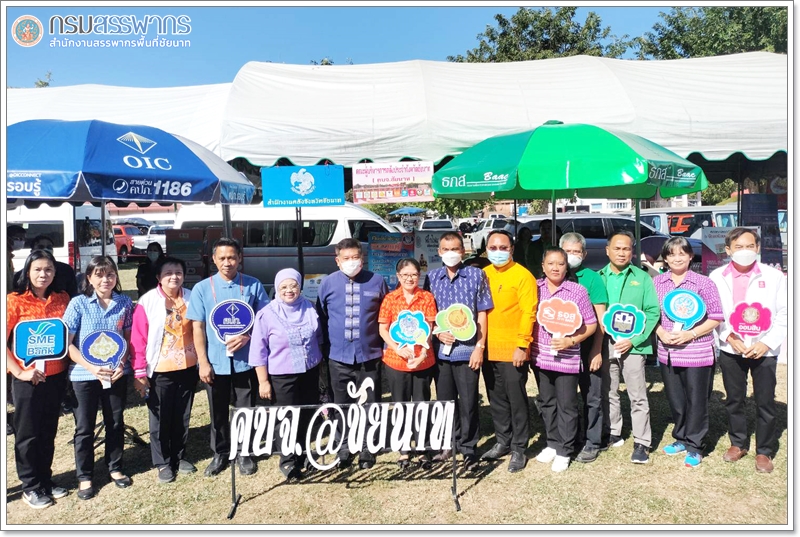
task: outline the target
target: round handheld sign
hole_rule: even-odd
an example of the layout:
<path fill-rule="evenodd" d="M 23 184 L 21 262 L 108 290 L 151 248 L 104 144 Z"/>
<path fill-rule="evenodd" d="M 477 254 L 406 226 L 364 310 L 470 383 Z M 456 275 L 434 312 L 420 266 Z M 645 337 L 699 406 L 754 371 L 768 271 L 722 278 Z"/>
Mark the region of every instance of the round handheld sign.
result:
<path fill-rule="evenodd" d="M 15 356 L 22 361 L 26 368 L 35 362 L 37 370 L 44 371 L 44 361 L 61 360 L 67 353 L 68 346 L 67 341 L 68 328 L 60 318 L 48 318 L 37 320 L 19 322 L 15 327 L 13 334 L 13 351 Z"/>
<path fill-rule="evenodd" d="M 729 323 L 733 332 L 744 338 L 746 342 L 750 342 L 754 338 L 759 336 L 768 331 L 772 325 L 772 314 L 771 310 L 765 307 L 760 302 L 748 303 L 743 302 L 736 305 L 733 311 L 729 317 Z"/>
<path fill-rule="evenodd" d="M 571 301 L 565 301 L 557 297 L 540 301 L 537 312 L 537 322 L 554 338 L 560 338 L 572 335 L 582 326 L 583 320 L 577 304 Z M 553 349 L 551 351 L 554 356 L 559 352 Z"/>
<path fill-rule="evenodd" d="M 643 333 L 645 328 L 645 322 L 646 318 L 643 311 L 632 305 L 623 305 L 618 303 L 610 306 L 603 316 L 602 322 L 606 332 L 616 342 L 622 339 L 629 339 Z M 614 356 L 619 357 L 619 353 L 615 351 Z"/>
<path fill-rule="evenodd" d="M 425 321 L 423 313 L 418 311 L 402 310 L 398 316 L 398 320 L 392 323 L 389 330 L 390 337 L 399 345 L 398 349 L 408 346 L 420 345 L 427 349 L 429 347 L 427 340 L 431 333 L 430 325 Z"/>
<path fill-rule="evenodd" d="M 706 314 L 706 306 L 700 295 L 690 290 L 677 289 L 666 294 L 663 301 L 664 312 L 674 322 L 673 331 L 688 330 L 692 329 Z"/>
<path fill-rule="evenodd" d="M 253 324 L 255 315 L 250 305 L 242 300 L 234 299 L 229 299 L 220 302 L 213 308 L 209 315 L 209 323 L 218 339 L 222 344 L 226 343 L 226 338 L 243 334 L 249 331 Z"/>
<path fill-rule="evenodd" d="M 87 335 L 80 344 L 79 350 L 86 361 L 91 364 L 100 367 L 106 367 L 111 369 L 115 369 L 120 365 L 121 361 L 127 350 L 127 343 L 123 336 L 115 331 L 107 330 L 98 330 Z"/>
<path fill-rule="evenodd" d="M 476 334 L 477 328 L 472 310 L 467 305 L 459 303 L 454 303 L 444 310 L 439 312 L 436 317 L 436 327 L 433 334 L 448 332 L 452 334 L 457 341 L 467 341 L 473 338 Z M 445 355 L 449 355 L 452 349 L 452 345 L 442 345 L 441 352 Z"/>

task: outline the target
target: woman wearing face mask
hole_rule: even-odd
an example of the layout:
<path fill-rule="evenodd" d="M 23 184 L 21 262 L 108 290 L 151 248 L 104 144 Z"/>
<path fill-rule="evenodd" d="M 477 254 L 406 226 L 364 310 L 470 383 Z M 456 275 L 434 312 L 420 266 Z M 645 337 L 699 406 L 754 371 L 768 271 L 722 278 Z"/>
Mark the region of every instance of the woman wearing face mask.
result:
<path fill-rule="evenodd" d="M 567 253 L 559 247 L 546 247 L 542 264 L 544 277 L 537 281 L 539 300 L 543 301 L 555 298 L 576 304 L 583 321 L 579 329 L 568 337 L 555 337 L 545 330 L 541 323 L 536 323 L 535 342 L 532 348 L 533 370 L 537 377 L 541 400 L 541 409 L 548 446 L 536 457 L 537 461 L 544 463 L 552 462 L 551 470 L 561 472 L 568 468 L 578 430 L 579 415 L 577 393 L 581 365 L 580 346 L 583 341 L 591 338 L 597 329 L 597 318 L 587 291 L 582 285 L 566 279 L 569 271 Z"/>
<path fill-rule="evenodd" d="M 22 498 L 24 503 L 35 509 L 46 508 L 53 504 L 53 499 L 67 496 L 67 490 L 53 484 L 51 467 L 55 449 L 54 445 L 60 413 L 60 404 L 66 383 L 68 359 L 45 361 L 43 372 L 31 365 L 26 367 L 23 361 L 16 358 L 11 349 L 11 335 L 19 322 L 62 317 L 69 303 L 69 295 L 54 288 L 55 260 L 51 253 L 41 250 L 34 250 L 27 259 L 16 289 L 7 297 L 7 370 L 12 376 L 15 403 L 14 420 L 15 430 L 14 449 L 17 474 L 22 484 Z"/>
<path fill-rule="evenodd" d="M 257 313 L 254 324 L 249 355 L 249 364 L 255 367 L 258 378 L 260 397 L 280 406 L 318 405 L 319 365 L 322 360 L 321 344 L 322 334 L 318 315 L 312 303 L 301 295 L 301 274 L 293 269 L 283 269 L 277 273 L 274 283 L 276 294 L 275 299 Z M 287 455 L 280 453 L 279 468 L 286 478 L 301 478 L 303 468 L 307 466 L 306 459 L 294 453 Z M 307 426 L 310 418 L 308 410 L 302 410 L 298 439 L 305 439 Z M 276 435 L 276 447 L 281 444 Z"/>
<path fill-rule="evenodd" d="M 79 484 L 78 499 L 88 500 L 94 497 L 96 492 L 93 486 L 94 454 L 94 433 L 98 407 L 102 406 L 106 434 L 105 439 L 105 460 L 112 480 L 117 487 L 126 488 L 132 485 L 131 479 L 122 472 L 122 462 L 124 443 L 124 424 L 123 413 L 126 402 L 128 376 L 133 372 L 126 353 L 122 358 L 119 366 L 114 370 L 89 364 L 78 347 L 87 336 L 99 330 L 119 332 L 129 343 L 130 339 L 134 306 L 131 299 L 122 293 L 116 265 L 109 256 L 95 256 L 89 263 L 86 270 L 87 277 L 82 283 L 79 295 L 72 299 L 63 317 L 69 332 L 69 356 L 74 363 L 70 365 L 69 374 L 77 402 L 74 411 L 76 426 L 74 438 L 77 477 Z M 111 388 L 104 388 L 101 381 L 111 382 Z"/>
<path fill-rule="evenodd" d="M 770 473 L 773 469 L 772 459 L 778 447 L 778 436 L 775 397 L 777 358 L 787 334 L 787 278 L 782 272 L 757 261 L 760 250 L 760 238 L 753 229 L 738 227 L 729 232 L 725 239 L 725 250 L 732 262 L 713 271 L 710 275 L 719 292 L 725 318 L 718 328 L 720 347 L 719 362 L 726 393 L 725 405 L 729 420 L 729 435 L 731 446 L 722 458 L 727 462 L 736 462 L 748 453 L 750 444 L 745 409 L 748 371 L 752 377 L 754 398 L 757 407 L 755 467 L 757 472 Z M 730 318 L 738 304 L 758 302 L 771 313 L 771 326 L 756 336 L 743 339 L 731 329 Z"/>
<path fill-rule="evenodd" d="M 192 291 L 184 287 L 185 261 L 172 257 L 164 257 L 155 264 L 158 286 L 141 297 L 134 311 L 131 338 L 131 351 L 135 388 L 146 401 L 149 411 L 149 420 L 151 455 L 153 464 L 157 470 L 159 483 L 168 483 L 174 481 L 176 472 L 182 474 L 194 473 L 197 469 L 184 456 L 195 389 L 198 380 L 197 357 L 193 337 L 192 321 L 185 317 Z"/>
<path fill-rule="evenodd" d="M 378 317 L 380 334 L 386 344 L 383 356 L 383 360 L 393 402 L 430 401 L 431 395 L 431 382 L 433 377 L 435 362 L 431 340 L 432 328 L 435 321 L 437 311 L 434 297 L 430 292 L 420 289 L 418 285 L 421 269 L 419 262 L 412 258 L 399 260 L 396 269 L 399 287 L 384 297 Z M 421 345 L 406 345 L 402 347 L 391 337 L 390 326 L 398 320 L 400 312 L 406 310 L 423 313 L 425 320 L 431 328 L 427 341 L 427 349 Z M 410 464 L 410 454 L 404 451 L 398 460 L 398 465 L 405 470 Z M 431 461 L 428 453 L 423 453 L 419 463 L 426 468 L 430 467 Z"/>
<path fill-rule="evenodd" d="M 158 242 L 152 242 L 147 247 L 146 253 L 147 259 L 138 266 L 136 277 L 137 289 L 139 298 L 143 297 L 145 293 L 156 288 L 159 282 L 157 277 L 156 266 L 159 260 L 163 259 L 164 255 L 162 248 Z"/>
<path fill-rule="evenodd" d="M 691 468 L 697 467 L 702 461 L 703 448 L 702 444 L 709 427 L 708 412 L 708 386 L 712 380 L 715 357 L 713 332 L 723 317 L 720 296 L 714 283 L 707 277 L 696 273 L 689 268 L 694 254 L 691 246 L 685 237 L 673 237 L 664 243 L 661 255 L 669 268 L 668 272 L 655 277 L 654 282 L 659 301 L 662 305 L 660 324 L 656 329 L 658 340 L 657 354 L 661 369 L 665 393 L 668 399 L 674 423 L 672 435 L 675 441 L 663 448 L 663 452 L 669 455 L 685 454 L 684 465 Z M 664 299 L 667 294 L 678 289 L 691 291 L 699 295 L 706 307 L 706 315 L 697 325 L 676 330 L 675 323 L 667 315 L 664 309 Z"/>

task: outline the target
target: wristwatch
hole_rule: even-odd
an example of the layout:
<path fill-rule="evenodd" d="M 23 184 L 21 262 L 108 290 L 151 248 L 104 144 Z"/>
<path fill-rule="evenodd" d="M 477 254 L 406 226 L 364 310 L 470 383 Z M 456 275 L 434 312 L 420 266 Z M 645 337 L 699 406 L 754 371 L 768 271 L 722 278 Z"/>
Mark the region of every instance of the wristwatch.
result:
<path fill-rule="evenodd" d="M 479 342 L 475 344 L 476 348 L 484 349 L 486 348 L 484 344 Z"/>

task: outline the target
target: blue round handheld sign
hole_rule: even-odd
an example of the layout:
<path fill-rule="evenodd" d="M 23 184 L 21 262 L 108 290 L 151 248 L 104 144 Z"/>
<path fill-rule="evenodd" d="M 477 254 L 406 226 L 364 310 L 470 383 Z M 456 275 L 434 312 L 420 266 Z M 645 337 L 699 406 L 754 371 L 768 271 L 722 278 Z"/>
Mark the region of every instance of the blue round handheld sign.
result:
<path fill-rule="evenodd" d="M 252 327 L 255 315 L 253 310 L 249 304 L 241 300 L 235 299 L 229 299 L 221 302 L 216 305 L 209 314 L 209 323 L 212 327 L 217 337 L 222 343 L 226 343 L 226 336 L 234 336 L 246 333 Z"/>
<path fill-rule="evenodd" d="M 127 343 L 123 336 L 115 331 L 107 330 L 98 330 L 87 335 L 80 344 L 79 350 L 86 361 L 93 365 L 100 367 L 107 367 L 111 369 L 116 369 L 119 365 L 127 350 Z"/>
<path fill-rule="evenodd" d="M 19 322 L 15 327 L 13 338 L 14 343 L 13 347 L 14 355 L 23 362 L 26 368 L 37 361 L 59 360 L 67 354 L 67 326 L 57 317 L 37 320 Z"/>
<path fill-rule="evenodd" d="M 706 315 L 706 306 L 701 297 L 693 291 L 681 289 L 677 289 L 668 293 L 664 298 L 663 305 L 665 314 L 677 324 L 681 324 L 676 329 L 690 330 Z"/>

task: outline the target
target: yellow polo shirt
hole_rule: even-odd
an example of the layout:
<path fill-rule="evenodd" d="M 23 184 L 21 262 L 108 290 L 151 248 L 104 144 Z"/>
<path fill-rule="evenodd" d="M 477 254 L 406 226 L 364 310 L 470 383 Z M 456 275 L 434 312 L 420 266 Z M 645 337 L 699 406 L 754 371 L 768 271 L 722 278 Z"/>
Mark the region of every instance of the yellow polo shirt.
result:
<path fill-rule="evenodd" d="M 514 349 L 520 347 L 527 348 L 532 341 L 533 327 L 538 303 L 536 281 L 532 274 L 520 264 L 513 261 L 498 269 L 492 264 L 483 269 L 488 277 L 494 308 L 488 311 L 488 329 L 487 338 L 488 360 L 492 361 L 511 362 Z"/>

